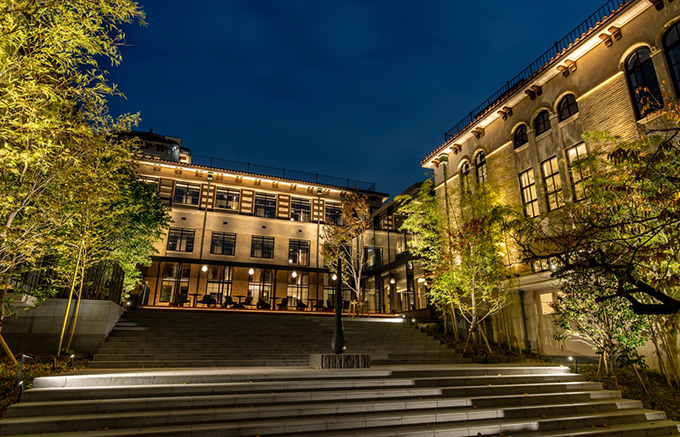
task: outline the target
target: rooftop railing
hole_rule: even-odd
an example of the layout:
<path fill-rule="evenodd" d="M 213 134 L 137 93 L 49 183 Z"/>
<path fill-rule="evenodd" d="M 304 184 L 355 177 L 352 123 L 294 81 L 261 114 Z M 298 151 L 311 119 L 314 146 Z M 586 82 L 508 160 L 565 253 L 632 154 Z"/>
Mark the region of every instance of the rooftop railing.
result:
<path fill-rule="evenodd" d="M 471 112 L 444 134 L 445 142 L 456 136 L 485 113 L 527 81 L 534 75 L 541 71 L 555 58 L 570 48 L 604 21 L 614 14 L 631 4 L 635 0 L 609 0 L 594 13 L 551 47 L 500 89 Z"/>
<path fill-rule="evenodd" d="M 187 163 L 195 165 L 258 175 L 265 176 L 283 178 L 298 181 L 332 186 L 371 192 L 376 192 L 374 182 L 361 181 L 348 178 L 340 178 L 317 173 L 313 173 L 263 165 L 217 158 L 206 156 L 191 154 Z M 158 154 L 143 150 L 142 155 L 159 159 L 172 160 L 167 158 L 168 154 Z"/>

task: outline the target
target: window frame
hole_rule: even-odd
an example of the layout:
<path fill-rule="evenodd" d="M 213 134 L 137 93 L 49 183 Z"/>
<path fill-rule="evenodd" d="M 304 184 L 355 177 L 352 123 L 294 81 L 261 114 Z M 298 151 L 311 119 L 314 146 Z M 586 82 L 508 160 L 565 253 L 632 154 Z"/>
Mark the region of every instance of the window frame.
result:
<path fill-rule="evenodd" d="M 517 127 L 513 133 L 513 144 L 515 149 L 516 149 L 528 143 L 528 127 L 526 124 L 522 124 Z"/>
<path fill-rule="evenodd" d="M 573 201 L 576 202 L 586 199 L 588 195 L 585 187 L 583 186 L 590 177 L 588 168 L 576 168 L 576 162 L 588 157 L 588 152 L 584 141 L 566 149 L 565 152 L 569 172 L 570 182 L 572 193 Z M 573 160 L 571 150 L 575 153 L 576 157 Z"/>
<path fill-rule="evenodd" d="M 554 211 L 564 206 L 563 184 L 562 183 L 559 166 L 559 161 L 556 155 L 541 162 L 541 173 L 543 180 L 543 186 L 545 193 L 546 204 L 548 212 Z M 546 169 L 548 164 L 551 173 L 547 173 Z"/>
<path fill-rule="evenodd" d="M 309 266 L 311 258 L 311 242 L 308 240 L 293 239 L 289 239 L 288 258 L 288 264 L 290 265 Z"/>
<path fill-rule="evenodd" d="M 540 215 L 540 211 L 538 201 L 538 195 L 536 182 L 533 168 L 528 169 L 519 173 L 520 191 L 525 216 L 533 218 Z"/>
<path fill-rule="evenodd" d="M 169 228 L 168 233 L 168 239 L 166 247 L 166 250 L 176 252 L 182 252 L 191 253 L 193 252 L 195 236 L 195 229 L 181 228 Z"/>
<path fill-rule="evenodd" d="M 657 74 L 655 69 L 651 55 L 651 50 L 647 47 L 640 47 L 629 55 L 624 62 L 626 77 L 636 119 L 640 120 L 657 110 L 663 106 L 663 100 Z M 643 100 L 649 98 L 652 104 L 646 109 L 647 103 L 643 103 Z M 646 58 L 640 62 L 640 53 L 646 52 Z M 631 67 L 634 58 L 637 58 L 638 64 Z M 633 83 L 633 79 L 637 82 L 643 80 L 639 83 Z M 645 79 L 645 75 L 650 76 Z M 649 92 L 644 90 L 649 88 Z"/>
<path fill-rule="evenodd" d="M 663 37 L 662 44 L 664 50 L 667 67 L 669 71 L 671 80 L 673 84 L 676 95 L 676 98 L 680 96 L 680 21 L 678 21 L 670 27 L 665 33 Z M 675 31 L 677 38 L 674 42 L 669 45 L 667 41 L 673 31 Z M 677 56 L 677 61 L 673 64 L 671 57 L 671 53 Z"/>
<path fill-rule="evenodd" d="M 185 182 L 175 182 L 173 194 L 173 205 L 183 205 L 198 206 L 200 202 L 201 188 L 201 184 L 196 184 Z M 178 189 L 182 189 L 185 191 L 182 193 L 178 193 Z"/>
<path fill-rule="evenodd" d="M 277 195 L 275 194 L 260 192 L 256 192 L 255 194 L 253 214 L 258 217 L 269 218 L 276 218 L 276 213 Z"/>
<path fill-rule="evenodd" d="M 236 248 L 236 239 L 237 235 L 235 233 L 223 232 L 217 232 L 213 231 L 211 235 L 210 253 L 213 254 L 220 255 L 235 256 Z M 218 253 L 214 250 L 217 248 L 216 243 L 219 240 L 221 249 Z M 224 244 L 228 242 L 231 244 Z M 225 250 L 226 249 L 232 249 L 230 250 Z"/>
<path fill-rule="evenodd" d="M 275 237 L 253 235 L 251 239 L 251 258 L 274 259 L 275 243 Z"/>
<path fill-rule="evenodd" d="M 301 222 L 311 222 L 312 213 L 312 209 L 311 200 L 303 198 L 295 197 L 291 197 L 291 220 Z"/>
<path fill-rule="evenodd" d="M 559 101 L 557 106 L 558 114 L 558 118 L 559 122 L 564 121 L 579 113 L 578 103 L 576 99 L 575 95 L 570 93 L 566 95 Z"/>
<path fill-rule="evenodd" d="M 471 166 L 469 160 L 465 159 L 460 166 L 459 172 L 461 191 L 465 193 L 471 193 L 470 178 Z"/>
<path fill-rule="evenodd" d="M 549 111 L 544 109 L 539 112 L 534 119 L 534 127 L 535 135 L 538 136 L 550 131 L 551 128 L 550 115 Z"/>
<path fill-rule="evenodd" d="M 477 184 L 484 184 L 488 177 L 488 170 L 486 158 L 484 151 L 480 151 L 475 155 L 474 159 L 475 173 Z"/>
<path fill-rule="evenodd" d="M 328 224 L 332 224 L 338 226 L 342 226 L 342 204 L 333 202 L 325 202 L 324 209 L 324 222 Z"/>
<path fill-rule="evenodd" d="M 240 190 L 238 189 L 222 187 L 217 187 L 215 194 L 215 208 L 226 210 L 236 211 L 239 209 L 240 201 Z M 226 198 L 224 199 L 219 198 L 220 194 L 224 194 Z M 220 205 L 220 203 L 223 199 L 225 203 L 225 206 Z"/>

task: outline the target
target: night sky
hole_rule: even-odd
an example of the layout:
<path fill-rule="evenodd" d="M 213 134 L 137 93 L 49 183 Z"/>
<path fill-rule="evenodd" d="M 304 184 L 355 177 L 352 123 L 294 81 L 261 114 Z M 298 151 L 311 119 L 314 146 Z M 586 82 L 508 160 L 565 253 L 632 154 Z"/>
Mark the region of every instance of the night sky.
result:
<path fill-rule="evenodd" d="M 148 27 L 126 26 L 128 47 L 123 47 L 123 64 L 110 70 L 112 79 L 128 98 L 110 100 L 111 113 L 140 112 L 143 119 L 138 129 L 184 138 L 184 145 L 197 154 L 374 182 L 377 190 L 394 195 L 425 177 L 419 161 L 441 144 L 448 129 L 603 4 L 604 0 L 580 0 L 541 2 L 533 0 L 463 2 L 438 0 L 419 1 L 258 0 L 149 0 L 140 2 L 147 15 Z"/>

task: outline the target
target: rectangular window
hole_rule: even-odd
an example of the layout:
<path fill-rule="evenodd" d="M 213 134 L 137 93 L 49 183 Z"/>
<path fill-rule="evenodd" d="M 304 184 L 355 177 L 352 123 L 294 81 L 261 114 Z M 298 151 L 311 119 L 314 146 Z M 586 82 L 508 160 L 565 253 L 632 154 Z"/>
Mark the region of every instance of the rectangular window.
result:
<path fill-rule="evenodd" d="M 557 157 L 556 156 L 547 160 L 542 163 L 542 171 L 546 196 L 548 211 L 553 211 L 563 206 L 564 202 L 562 194 L 562 185 L 559 170 Z"/>
<path fill-rule="evenodd" d="M 306 199 L 292 197 L 291 202 L 291 220 L 295 221 L 306 222 L 311 222 L 311 204 L 310 200 Z"/>
<path fill-rule="evenodd" d="M 301 309 L 306 307 L 309 295 L 309 273 L 303 272 L 291 272 L 288 276 L 287 292 L 286 296 L 288 299 L 288 307 L 295 306 Z"/>
<path fill-rule="evenodd" d="M 160 296 L 159 297 L 159 302 L 171 302 L 169 301 L 183 302 L 188 301 L 189 282 L 190 274 L 190 264 L 172 263 L 166 263 L 163 268 L 163 272 Z"/>
<path fill-rule="evenodd" d="M 194 238 L 195 234 L 195 230 L 191 229 L 174 228 L 170 228 L 168 236 L 167 250 L 173 251 L 188 252 L 193 252 Z"/>
<path fill-rule="evenodd" d="M 521 191 L 521 195 L 525 213 L 526 216 L 531 217 L 535 217 L 539 215 L 538 202 L 536 187 L 533 171 L 531 168 L 519 174 Z"/>
<path fill-rule="evenodd" d="M 210 253 L 214 254 L 227 255 L 235 255 L 236 234 L 232 233 L 216 232 L 212 232 L 211 245 Z"/>
<path fill-rule="evenodd" d="M 310 242 L 303 240 L 298 240 L 291 239 L 289 242 L 289 264 L 294 265 L 310 265 Z"/>
<path fill-rule="evenodd" d="M 175 190 L 174 194 L 173 203 L 178 204 L 195 205 L 199 205 L 200 189 L 200 185 L 196 184 L 192 184 L 180 182 L 175 183 Z"/>
<path fill-rule="evenodd" d="M 274 237 L 252 236 L 251 249 L 251 257 L 260 258 L 265 258 L 274 259 Z"/>
<path fill-rule="evenodd" d="M 261 193 L 257 192 L 255 196 L 255 211 L 254 209 L 255 216 L 269 218 L 276 218 L 276 195 L 272 194 Z"/>
<path fill-rule="evenodd" d="M 586 157 L 587 153 L 585 143 L 581 143 L 566 150 L 567 161 L 568 163 L 572 186 L 574 201 L 582 200 L 587 197 L 586 186 L 585 182 L 590 176 L 589 169 L 582 163 L 577 163 Z"/>
<path fill-rule="evenodd" d="M 217 208 L 233 210 L 238 210 L 239 206 L 239 199 L 240 191 L 237 189 L 221 188 L 217 188 L 216 192 L 215 207 Z"/>
<path fill-rule="evenodd" d="M 341 215 L 342 211 L 342 208 L 340 204 L 334 203 L 326 202 L 325 207 L 325 223 L 340 226 L 342 225 Z"/>
<path fill-rule="evenodd" d="M 364 247 L 365 265 L 366 269 L 373 269 L 382 266 L 382 248 L 378 247 L 370 246 Z"/>

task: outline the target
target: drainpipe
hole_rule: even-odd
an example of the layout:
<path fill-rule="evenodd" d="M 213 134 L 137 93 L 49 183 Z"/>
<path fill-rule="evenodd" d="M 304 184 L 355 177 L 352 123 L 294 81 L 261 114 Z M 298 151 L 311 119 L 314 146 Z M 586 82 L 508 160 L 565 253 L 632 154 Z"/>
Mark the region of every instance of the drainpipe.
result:
<path fill-rule="evenodd" d="M 518 292 L 520 301 L 522 317 L 522 323 L 524 331 L 524 337 L 525 347 L 527 351 L 531 352 L 531 347 L 528 335 L 527 323 L 526 318 L 524 302 L 524 290 L 519 289 Z"/>

